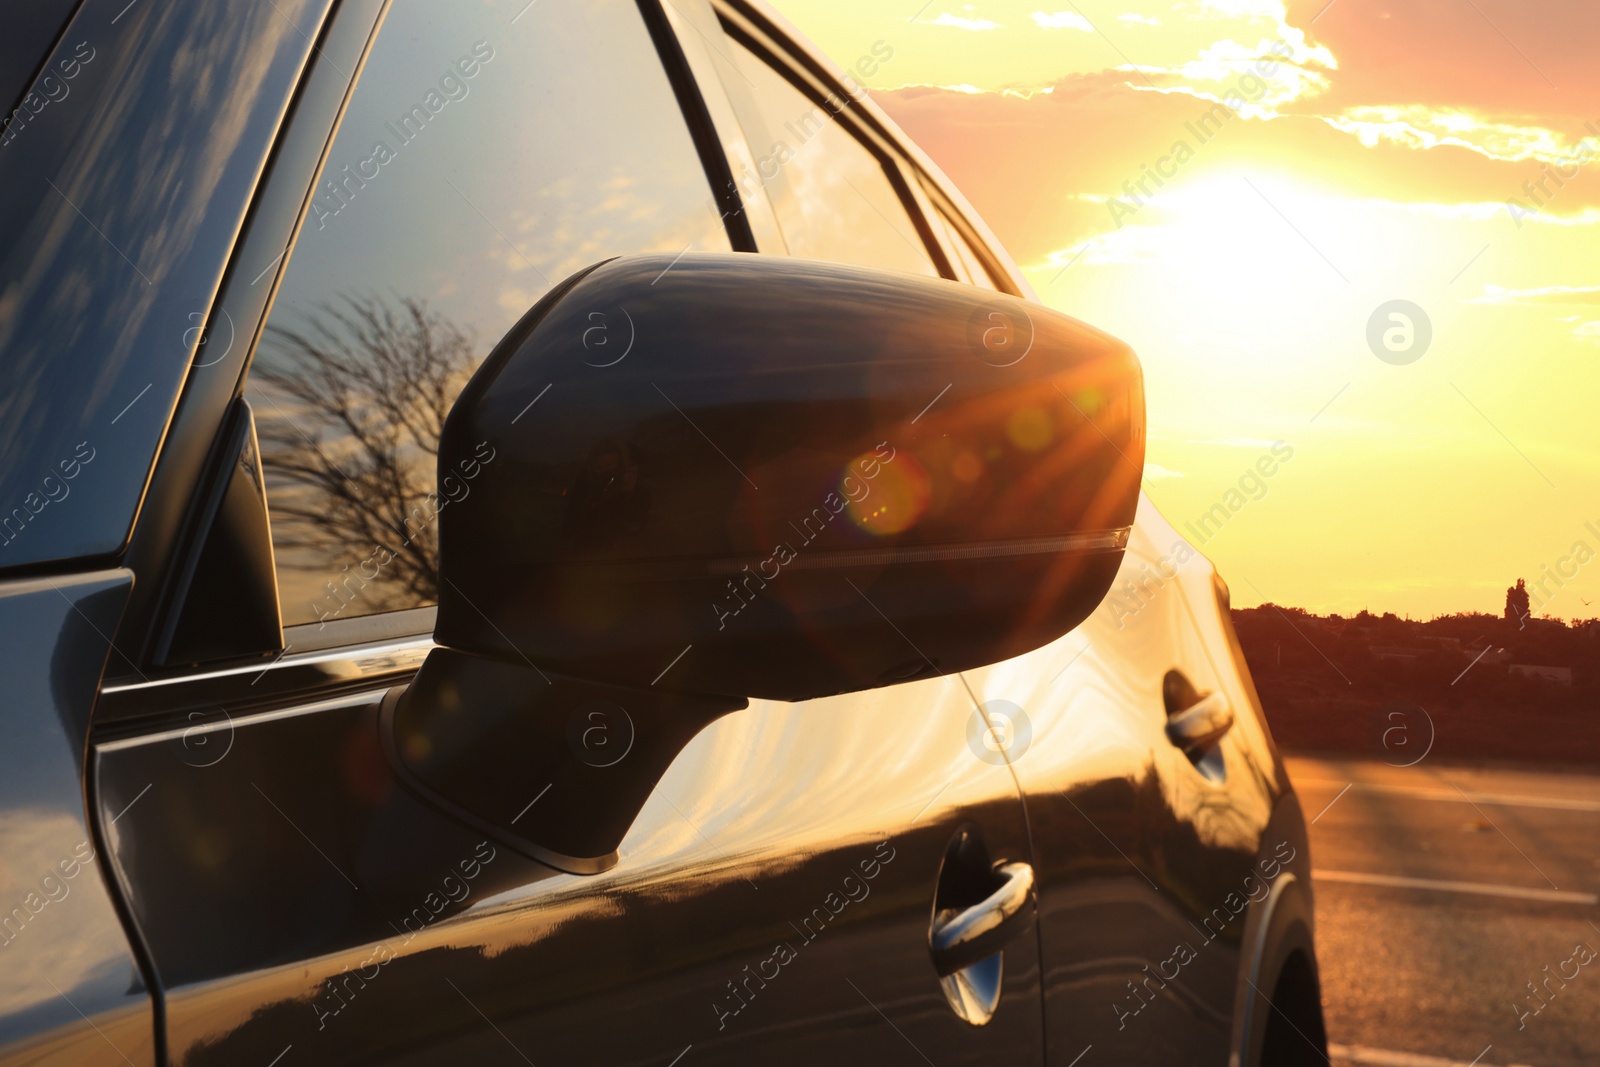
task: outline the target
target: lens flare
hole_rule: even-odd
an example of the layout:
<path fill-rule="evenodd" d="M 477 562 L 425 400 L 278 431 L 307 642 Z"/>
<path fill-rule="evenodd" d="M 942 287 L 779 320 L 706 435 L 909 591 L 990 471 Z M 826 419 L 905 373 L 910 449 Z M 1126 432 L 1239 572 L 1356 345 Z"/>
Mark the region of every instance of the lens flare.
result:
<path fill-rule="evenodd" d="M 840 492 L 846 497 L 848 514 L 857 527 L 878 537 L 901 533 L 913 527 L 926 513 L 932 496 L 930 479 L 921 464 L 908 453 L 902 452 L 891 462 L 877 465 L 878 475 L 870 480 L 847 472 L 841 481 Z M 846 472 L 867 468 L 862 463 L 871 456 L 861 456 L 847 465 Z"/>
<path fill-rule="evenodd" d="M 1049 446 L 1054 438 L 1054 427 L 1049 413 L 1037 406 L 1028 406 L 1014 413 L 1007 421 L 1006 432 L 1011 443 L 1024 452 L 1038 452 Z"/>

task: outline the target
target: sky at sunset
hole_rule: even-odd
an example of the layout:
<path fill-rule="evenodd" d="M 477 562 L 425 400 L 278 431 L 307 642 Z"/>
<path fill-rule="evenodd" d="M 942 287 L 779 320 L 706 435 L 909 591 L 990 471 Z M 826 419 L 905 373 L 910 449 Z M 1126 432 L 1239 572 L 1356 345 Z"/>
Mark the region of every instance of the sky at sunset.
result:
<path fill-rule="evenodd" d="M 1390 610 L 1415 617 L 1467 610 L 1499 612 L 1512 580 L 1564 573 L 1535 610 L 1567 618 L 1600 615 L 1600 110 L 1600 5 L 1590 0 L 1318 0 L 956 1 L 774 0 L 776 7 L 835 60 L 848 66 L 882 40 L 895 52 L 866 83 L 880 103 L 962 189 L 1019 263 L 1042 300 L 1132 342 L 1146 366 L 1150 432 L 1145 492 L 1221 568 L 1240 606 L 1268 600 L 1323 611 Z M 1188 529 L 1281 440 L 1294 452 L 1204 544 Z M 1427 316 L 1391 320 L 1384 306 L 1403 299 Z"/>

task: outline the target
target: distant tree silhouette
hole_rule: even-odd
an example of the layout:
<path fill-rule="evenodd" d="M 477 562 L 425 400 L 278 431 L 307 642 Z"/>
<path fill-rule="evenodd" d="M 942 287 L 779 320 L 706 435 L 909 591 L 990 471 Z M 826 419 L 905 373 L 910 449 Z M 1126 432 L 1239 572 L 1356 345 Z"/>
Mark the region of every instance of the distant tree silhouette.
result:
<path fill-rule="evenodd" d="M 251 376 L 270 387 L 257 411 L 264 468 L 280 483 L 270 502 L 276 543 L 282 548 L 308 550 L 326 567 L 329 580 L 341 580 L 381 548 L 382 581 L 359 583 L 366 610 L 386 610 L 436 602 L 438 590 L 437 498 L 434 494 L 439 440 L 446 415 L 476 365 L 474 338 L 415 298 L 401 299 L 397 306 L 377 297 L 347 297 L 317 306 L 299 330 L 269 325 L 264 351 Z"/>
<path fill-rule="evenodd" d="M 1507 621 L 1517 622 L 1520 626 L 1531 614 L 1530 598 L 1524 579 L 1519 578 L 1514 586 L 1507 589 L 1504 614 Z"/>

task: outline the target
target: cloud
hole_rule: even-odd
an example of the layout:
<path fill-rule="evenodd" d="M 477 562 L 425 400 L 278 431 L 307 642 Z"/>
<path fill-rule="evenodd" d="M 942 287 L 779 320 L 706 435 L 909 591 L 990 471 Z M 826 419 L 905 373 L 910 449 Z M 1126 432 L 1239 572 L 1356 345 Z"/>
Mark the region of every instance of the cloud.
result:
<path fill-rule="evenodd" d="M 1031 18 L 1038 26 L 1045 29 L 1073 29 L 1085 32 L 1094 32 L 1094 28 L 1090 22 L 1081 15 L 1074 12 L 1054 12 L 1034 11 Z"/>
<path fill-rule="evenodd" d="M 1156 481 L 1176 479 L 1181 479 L 1185 477 L 1183 473 L 1171 470 L 1154 463 L 1145 463 L 1143 475 L 1145 481 Z"/>
<path fill-rule="evenodd" d="M 1174 67 L 1137 67 L 1142 74 L 1166 76 L 1167 84 L 1128 84 L 1135 91 L 1185 95 L 1215 102 L 1232 101 L 1229 106 L 1248 118 L 1275 119 L 1283 105 L 1326 92 L 1331 82 L 1322 70 L 1336 69 L 1336 60 L 1322 48 L 1311 49 L 1285 41 L 1264 41 L 1252 48 L 1230 39 L 1220 41 L 1201 51 L 1197 58 Z"/>
<path fill-rule="evenodd" d="M 1047 96 L 1056 91 L 1053 85 L 1035 89 L 1015 88 L 989 89 L 973 85 L 969 83 L 944 84 L 912 83 L 898 87 L 891 91 L 907 98 L 933 93 L 946 92 L 969 96 L 1013 97 L 1019 99 L 1026 100 L 1038 95 Z"/>
<path fill-rule="evenodd" d="M 1586 322 L 1574 329 L 1573 334 L 1580 342 L 1591 345 L 1600 346 L 1600 320 Z"/>
<path fill-rule="evenodd" d="M 1267 18 L 1281 21 L 1286 19 L 1286 10 L 1281 0 L 1201 0 L 1197 8 L 1204 14 L 1228 18 Z"/>
<path fill-rule="evenodd" d="M 1142 25 L 1156 27 L 1162 26 L 1162 22 L 1159 17 L 1142 15 L 1137 13 L 1126 12 L 1116 16 L 1119 22 L 1130 25 Z"/>
<path fill-rule="evenodd" d="M 1279 41 L 1290 48 L 1289 58 L 1296 64 L 1318 66 L 1328 69 L 1337 69 L 1339 64 L 1332 51 L 1324 45 L 1311 45 L 1304 30 L 1289 24 L 1287 12 L 1282 0 L 1202 0 L 1198 8 L 1201 14 L 1219 19 L 1263 21 L 1271 24 L 1268 38 L 1262 41 L 1257 51 L 1263 50 L 1268 41 Z"/>
<path fill-rule="evenodd" d="M 1600 305 L 1600 286 L 1551 286 L 1527 289 L 1514 289 L 1492 284 L 1486 284 L 1483 295 L 1473 299 L 1471 303 L 1486 304 L 1556 305 Z M 1573 332 L 1583 335 L 1587 326 L 1597 326 L 1594 322 Z M 1591 335 L 1600 330 L 1590 330 Z"/>
<path fill-rule="evenodd" d="M 1417 104 L 1396 106 L 1362 106 L 1346 108 L 1341 114 L 1322 117 L 1331 126 L 1356 136 L 1367 148 L 1384 141 L 1423 151 L 1444 146 L 1460 147 L 1500 162 L 1532 161 L 1559 163 L 1568 169 L 1593 162 L 1600 149 L 1600 141 L 1587 137 L 1574 144 L 1558 133 L 1545 127 L 1492 121 L 1469 110 L 1436 108 Z"/>
<path fill-rule="evenodd" d="M 1244 436 L 1230 436 L 1219 438 L 1191 438 L 1186 443 L 1201 445 L 1211 445 L 1234 448 L 1263 449 L 1269 449 L 1283 442 Z"/>
<path fill-rule="evenodd" d="M 1123 181 L 1172 151 L 1176 140 L 1195 141 L 1190 129 L 1216 105 L 1192 92 L 1152 92 L 1130 83 L 1127 71 L 1105 70 L 1057 79 L 1048 94 L 965 93 L 921 87 L 874 94 L 907 133 L 934 157 L 979 210 L 1019 262 L 1065 266 L 1065 259 L 1052 256 L 1108 229 L 1107 207 L 1089 197 L 1123 196 Z M 1226 168 L 1260 166 L 1262 160 L 1315 160 L 1318 173 L 1336 175 L 1344 197 L 1409 205 L 1411 211 L 1486 225 L 1508 223 L 1507 198 L 1523 198 L 1522 232 L 1570 232 L 1571 227 L 1600 225 L 1600 159 L 1566 182 L 1553 200 L 1541 192 L 1544 205 L 1535 215 L 1523 189 L 1524 180 L 1541 180 L 1539 163 L 1506 161 L 1453 145 L 1423 152 L 1385 137 L 1370 146 L 1307 110 L 1326 109 L 1327 96 L 1276 106 L 1271 121 L 1259 121 L 1255 108 L 1226 123 L 1226 133 L 1202 147 L 1191 172 L 1195 177 Z M 1095 249 L 1079 267 L 1108 256 L 1120 262 L 1145 260 L 1154 249 L 1118 244 Z M 1547 121 L 1541 116 L 1515 124 L 1530 129 Z"/>
<path fill-rule="evenodd" d="M 943 13 L 925 24 L 971 31 L 987 31 L 1001 28 L 1001 24 L 988 19 L 968 19 L 948 13 Z"/>
<path fill-rule="evenodd" d="M 1543 225 L 1550 225 L 1568 227 L 1578 227 L 1600 225 L 1600 208 L 1589 206 L 1563 216 L 1546 211 L 1526 214 L 1518 213 L 1515 217 L 1519 225 L 1523 222 L 1531 222 Z"/>
<path fill-rule="evenodd" d="M 1038 269 L 1048 272 L 1052 280 L 1073 267 L 1126 266 L 1159 262 L 1171 249 L 1164 241 L 1165 233 L 1160 225 L 1134 225 L 1098 233 L 1087 241 L 1069 248 L 1048 251 Z M 1102 207 L 1097 220 L 1104 220 L 1107 215 Z"/>

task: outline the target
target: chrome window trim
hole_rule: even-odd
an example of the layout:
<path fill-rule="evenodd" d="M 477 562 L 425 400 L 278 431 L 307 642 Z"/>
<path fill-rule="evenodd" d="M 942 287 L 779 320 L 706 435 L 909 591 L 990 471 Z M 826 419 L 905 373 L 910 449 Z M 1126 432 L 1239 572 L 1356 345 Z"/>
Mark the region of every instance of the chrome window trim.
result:
<path fill-rule="evenodd" d="M 402 656 L 415 659 L 415 665 L 419 666 L 429 650 L 436 647 L 431 634 L 306 652 L 295 655 L 284 655 L 266 664 L 260 663 L 136 682 L 103 686 L 102 693 L 111 694 L 134 691 L 144 691 L 168 686 L 183 685 L 205 680 L 248 675 L 260 675 L 272 671 L 336 661 L 352 661 L 361 674 L 391 671 L 402 665 L 395 662 L 395 657 Z"/>
<path fill-rule="evenodd" d="M 342 708 L 379 704 L 387 692 L 386 688 L 286 708 L 235 717 L 226 716 L 220 720 L 173 728 L 156 732 L 94 743 L 93 748 L 98 755 L 173 740 L 183 740 L 195 735 L 226 731 L 231 733 L 236 728 Z"/>

